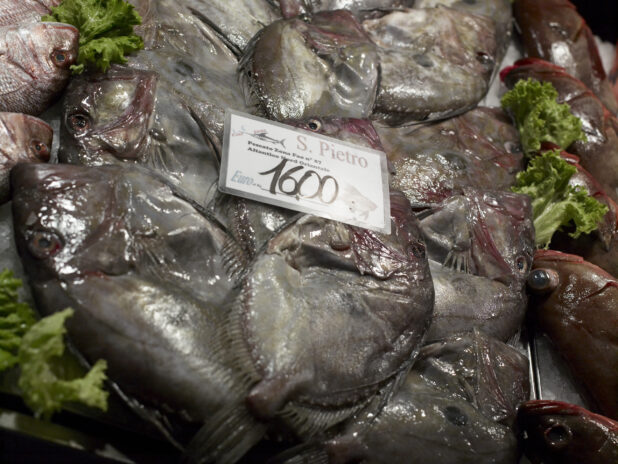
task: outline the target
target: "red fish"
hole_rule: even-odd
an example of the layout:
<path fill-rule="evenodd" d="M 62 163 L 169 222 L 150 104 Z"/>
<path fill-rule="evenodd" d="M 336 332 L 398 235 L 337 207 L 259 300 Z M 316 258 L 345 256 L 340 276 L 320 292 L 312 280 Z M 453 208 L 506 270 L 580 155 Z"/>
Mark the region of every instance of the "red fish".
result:
<path fill-rule="evenodd" d="M 593 413 L 579 406 L 557 401 L 534 400 L 524 403 L 518 410 L 518 422 L 521 430 L 524 434 L 523 442 L 526 454 L 533 463 L 556 464 L 608 464 L 618 462 L 618 422 Z"/>
<path fill-rule="evenodd" d="M 540 329 L 546 333 L 568 364 L 574 376 L 598 411 L 612 418 L 618 418 L 618 280 L 603 270 L 580 257 L 551 250 L 537 250 L 533 264 L 533 269 L 528 278 L 528 288 L 531 293 L 529 308 Z"/>
<path fill-rule="evenodd" d="M 515 19 L 519 28 L 526 56 L 544 59 L 564 68 L 570 74 L 580 80 L 598 96 L 609 110 L 616 114 L 618 110 L 618 103 L 612 91 L 610 83 L 607 78 L 592 32 L 571 2 L 567 0 L 516 0 L 513 6 Z"/>

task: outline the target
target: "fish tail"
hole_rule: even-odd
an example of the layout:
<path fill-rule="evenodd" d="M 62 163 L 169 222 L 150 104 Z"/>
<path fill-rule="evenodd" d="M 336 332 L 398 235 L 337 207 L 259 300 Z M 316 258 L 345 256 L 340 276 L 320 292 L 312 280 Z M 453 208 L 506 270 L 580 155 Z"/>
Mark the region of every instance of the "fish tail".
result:
<path fill-rule="evenodd" d="M 256 420 L 243 404 L 237 404 L 223 409 L 209 419 L 207 423 L 195 435 L 187 447 L 183 460 L 183 464 L 205 464 L 209 463 L 224 464 L 234 464 L 264 437 L 266 430 L 266 425 Z"/>
<path fill-rule="evenodd" d="M 314 443 L 309 443 L 294 447 L 279 454 L 270 460 L 268 464 L 329 464 L 329 457 L 324 447 Z"/>

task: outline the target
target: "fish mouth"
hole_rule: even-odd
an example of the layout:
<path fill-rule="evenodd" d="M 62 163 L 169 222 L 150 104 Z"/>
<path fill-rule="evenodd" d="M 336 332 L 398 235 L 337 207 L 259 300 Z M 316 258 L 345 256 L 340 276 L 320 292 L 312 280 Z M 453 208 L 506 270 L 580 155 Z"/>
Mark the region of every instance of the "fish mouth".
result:
<path fill-rule="evenodd" d="M 583 413 L 589 413 L 584 408 L 564 402 L 551 400 L 532 400 L 525 403 L 520 406 L 520 412 L 529 415 L 535 415 L 539 416 L 548 415 L 564 415 L 575 416 L 580 415 Z"/>

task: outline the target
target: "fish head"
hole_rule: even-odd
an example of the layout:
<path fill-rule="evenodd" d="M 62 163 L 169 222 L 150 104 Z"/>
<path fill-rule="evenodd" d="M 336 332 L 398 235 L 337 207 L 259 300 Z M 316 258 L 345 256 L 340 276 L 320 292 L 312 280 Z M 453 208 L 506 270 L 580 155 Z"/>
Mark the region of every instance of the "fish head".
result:
<path fill-rule="evenodd" d="M 157 78 L 153 72 L 132 70 L 117 67 L 102 75 L 77 77 L 68 87 L 64 101 L 61 134 L 61 146 L 59 152 L 59 160 L 66 163 L 94 165 L 112 164 L 124 161 L 140 161 L 146 156 L 150 142 L 151 133 L 150 128 L 153 116 Z"/>
<path fill-rule="evenodd" d="M 343 117 L 366 118 L 371 114 L 377 93 L 379 61 L 376 48 L 351 12 L 342 10 L 317 13 L 310 17 L 300 17 L 274 22 L 257 34 L 248 45 L 238 70 L 246 99 L 250 103 L 260 105 L 270 118 L 278 120 L 307 118 L 315 114 Z"/>
<path fill-rule="evenodd" d="M 464 195 L 472 201 L 473 207 L 470 217 L 472 233 L 472 257 L 478 274 L 500 281 L 506 284 L 514 283 L 518 288 L 522 288 L 531 268 L 535 246 L 534 239 L 534 228 L 532 220 L 532 209 L 529 197 L 525 195 L 501 191 L 488 191 L 466 190 Z"/>
<path fill-rule="evenodd" d="M 0 145 L 0 154 L 14 161 L 39 162 L 48 162 L 50 158 L 50 153 L 52 144 L 53 132 L 51 126 L 42 120 L 28 115 L 16 113 L 0 113 L 0 139 L 2 142 Z"/>
<path fill-rule="evenodd" d="M 129 263 L 130 236 L 124 219 L 129 208 L 121 199 L 126 192 L 114 180 L 120 176 L 120 167 L 112 166 L 97 170 L 93 170 L 83 166 L 38 164 L 20 164 L 11 171 L 11 183 L 13 191 L 13 215 L 16 244 L 25 267 L 34 285 L 51 281 L 55 282 L 74 279 L 90 274 L 116 275 L 127 271 Z"/>
<path fill-rule="evenodd" d="M 30 36 L 28 42 L 30 55 L 23 55 L 25 63 L 30 65 L 26 69 L 30 68 L 38 73 L 42 72 L 59 80 L 64 80 L 69 77 L 70 67 L 76 63 L 78 57 L 79 41 L 79 30 L 72 25 L 60 23 L 41 22 L 34 24 L 28 28 Z M 28 60 L 28 56 L 32 61 Z"/>
<path fill-rule="evenodd" d="M 311 117 L 306 119 L 296 120 L 286 120 L 284 123 L 301 129 L 334 138 L 357 145 L 377 150 L 384 151 L 378 135 L 371 121 L 364 119 L 325 117 Z"/>
<path fill-rule="evenodd" d="M 612 435 L 618 433 L 618 423 L 602 416 L 592 413 L 581 407 L 558 401 L 537 400 L 527 402 L 521 405 L 518 411 L 518 425 L 521 432 L 526 453 L 533 462 L 556 463 L 615 462 L 611 460 L 605 460 L 607 451 L 611 452 L 611 446 L 606 446 Z M 616 444 L 614 443 L 613 459 L 617 457 Z"/>

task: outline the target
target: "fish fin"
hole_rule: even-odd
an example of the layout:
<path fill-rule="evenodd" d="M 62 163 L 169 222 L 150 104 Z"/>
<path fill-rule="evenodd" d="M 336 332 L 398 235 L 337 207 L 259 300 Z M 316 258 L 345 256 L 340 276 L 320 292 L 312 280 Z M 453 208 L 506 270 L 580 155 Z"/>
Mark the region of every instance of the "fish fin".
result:
<path fill-rule="evenodd" d="M 267 462 L 270 464 L 329 464 L 329 457 L 324 447 L 316 443 L 307 443 L 296 446 L 277 455 Z"/>
<path fill-rule="evenodd" d="M 442 266 L 446 268 L 457 272 L 470 273 L 471 254 L 469 249 L 464 251 L 452 250 L 448 252 L 442 264 Z"/>
<path fill-rule="evenodd" d="M 521 336 L 521 332 L 519 329 L 517 332 L 507 339 L 506 344 L 512 347 L 518 348 L 520 345 Z"/>
<path fill-rule="evenodd" d="M 243 250 L 240 245 L 233 237 L 228 235 L 224 242 L 221 252 L 224 267 L 229 276 L 235 281 L 239 282 L 247 271 L 248 267 L 249 258 Z"/>
<path fill-rule="evenodd" d="M 235 56 L 242 56 L 242 50 L 237 46 L 230 41 L 218 26 L 209 19 L 201 12 L 195 8 L 189 6 L 188 9 L 191 13 L 194 16 L 212 30 L 215 34 Z"/>
<path fill-rule="evenodd" d="M 198 431 L 190 442 L 183 457 L 183 463 L 200 464 L 212 463 L 221 464 L 232 464 L 236 462 L 263 438 L 266 432 L 266 424 L 258 421 L 252 416 L 243 404 L 237 404 L 222 409 L 216 414 L 208 419 L 207 423 Z"/>

